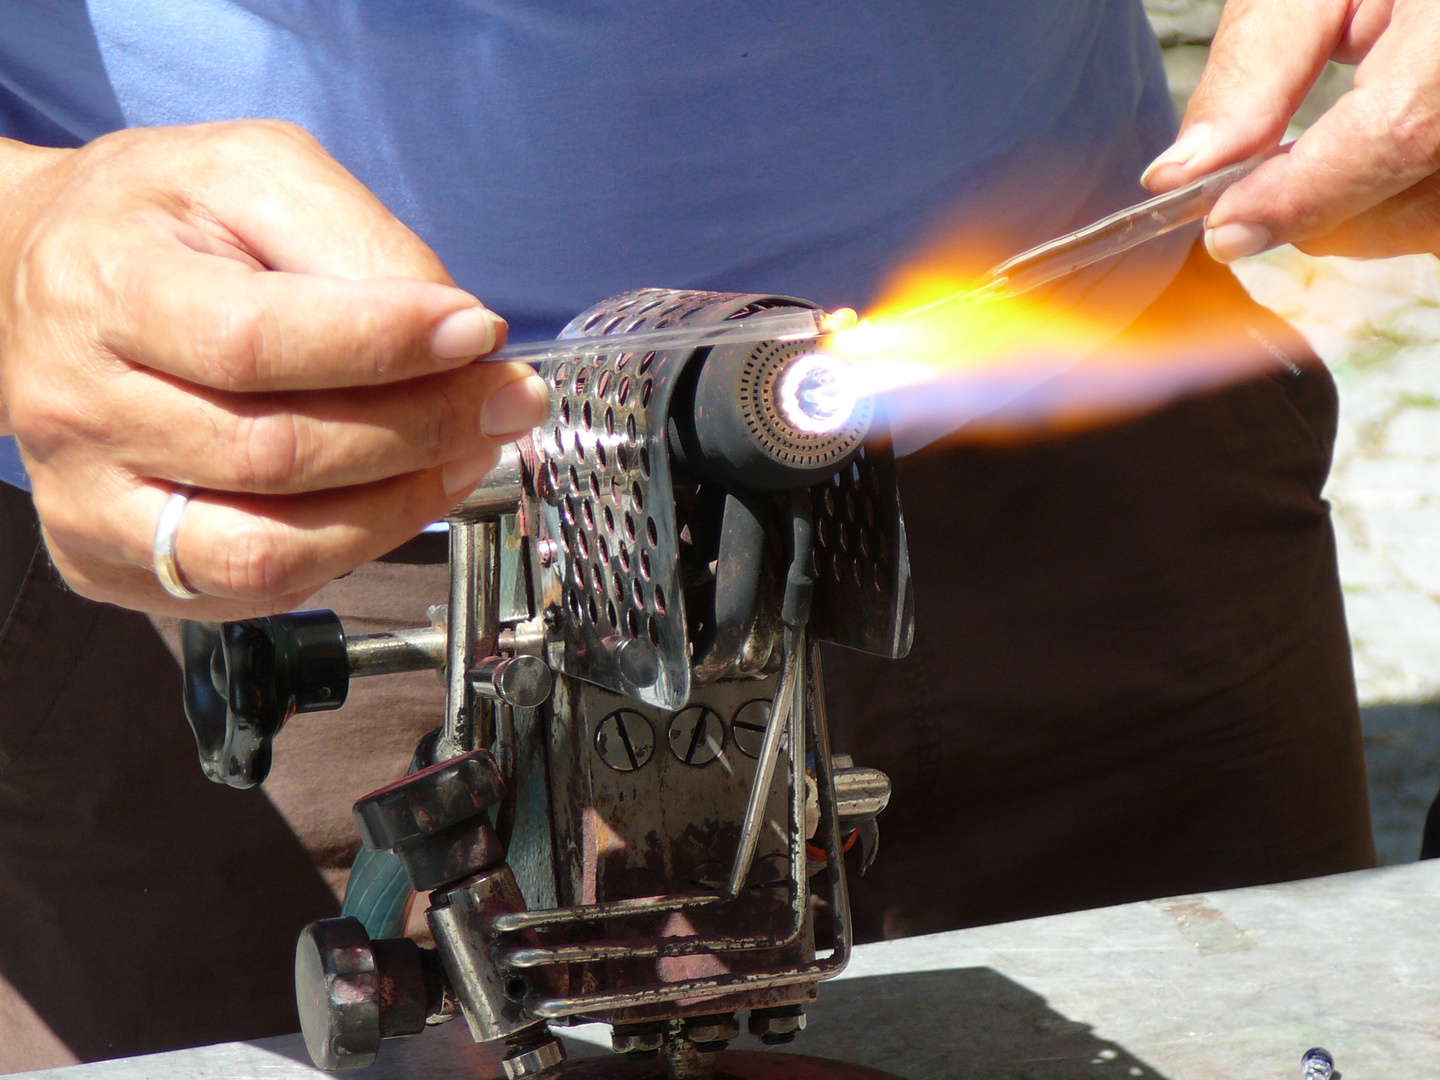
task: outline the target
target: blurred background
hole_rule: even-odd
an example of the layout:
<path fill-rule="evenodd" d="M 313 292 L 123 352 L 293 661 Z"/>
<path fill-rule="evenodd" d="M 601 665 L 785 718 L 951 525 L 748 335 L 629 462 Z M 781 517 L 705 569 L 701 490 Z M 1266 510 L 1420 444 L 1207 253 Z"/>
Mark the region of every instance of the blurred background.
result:
<path fill-rule="evenodd" d="M 1376 838 L 1383 864 L 1416 860 L 1425 812 L 1440 786 L 1440 260 L 1428 255 L 1373 262 L 1306 256 L 1291 247 L 1237 263 L 1234 269 L 1253 297 L 1297 325 L 1335 374 L 1341 394 L 1340 434 L 1327 495 L 1334 508 L 1342 578 L 1364 725 Z M 1172 96 L 1181 112 L 1202 70 L 1223 0 L 1146 0 L 1146 8 L 1161 43 Z M 1351 68 L 1331 64 L 1298 114 L 1292 138 L 1352 85 Z M 1317 794 L 1323 792 L 1323 778 L 1316 778 Z"/>

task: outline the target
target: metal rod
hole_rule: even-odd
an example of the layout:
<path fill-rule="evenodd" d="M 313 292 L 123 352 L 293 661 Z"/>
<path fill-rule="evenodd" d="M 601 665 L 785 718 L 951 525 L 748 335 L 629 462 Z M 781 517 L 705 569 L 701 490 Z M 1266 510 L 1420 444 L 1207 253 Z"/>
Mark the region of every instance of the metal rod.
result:
<path fill-rule="evenodd" d="M 468 675 L 476 659 L 477 578 L 480 561 L 479 551 L 481 524 L 452 521 L 449 533 L 449 559 L 450 585 L 447 609 L 446 714 L 439 749 L 441 758 L 456 756 L 475 748 L 474 713 L 474 691 Z"/>
<path fill-rule="evenodd" d="M 820 643 L 812 640 L 809 645 L 810 661 L 806 690 L 808 701 L 807 711 L 813 742 L 818 801 L 826 826 L 827 876 L 830 882 L 833 942 L 832 960 L 838 959 L 838 966 L 832 974 L 836 974 L 847 965 L 853 942 L 853 929 L 849 907 L 848 882 L 844 866 L 840 832 L 839 815 L 821 673 Z"/>
<path fill-rule="evenodd" d="M 748 875 L 763 822 L 765 807 L 773 781 L 775 766 L 786 724 L 793 707 L 797 677 L 802 666 L 800 651 L 802 635 L 787 627 L 784 632 L 784 653 L 779 687 L 772 704 L 750 791 L 733 864 L 724 892 L 727 898 L 738 896 Z"/>
<path fill-rule="evenodd" d="M 357 677 L 442 668 L 446 662 L 446 632 L 434 626 L 393 632 L 351 636 L 345 639 L 350 676 Z"/>
<path fill-rule="evenodd" d="M 825 331 L 825 313 L 819 310 L 755 315 L 714 324 L 682 324 L 675 327 L 510 344 L 488 355 L 484 360 L 537 362 L 553 359 L 563 359 L 587 352 L 656 351 L 667 349 L 694 348 L 724 344 L 796 340 L 816 337 Z"/>
<path fill-rule="evenodd" d="M 694 893 L 690 894 L 669 894 L 626 899 L 602 903 L 503 913 L 495 916 L 489 921 L 489 929 L 501 933 L 529 930 L 542 930 L 579 922 L 592 922 L 612 918 L 674 911 L 717 904 L 725 898 L 719 893 Z"/>

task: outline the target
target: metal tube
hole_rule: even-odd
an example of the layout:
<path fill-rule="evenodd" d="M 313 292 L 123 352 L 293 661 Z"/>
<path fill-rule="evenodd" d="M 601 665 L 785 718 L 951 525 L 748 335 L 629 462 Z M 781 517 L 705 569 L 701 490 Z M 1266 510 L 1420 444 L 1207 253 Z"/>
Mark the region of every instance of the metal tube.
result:
<path fill-rule="evenodd" d="M 475 695 L 468 674 L 476 659 L 477 571 L 480 562 L 478 550 L 481 524 L 452 521 L 449 533 L 449 558 L 450 586 L 447 610 L 447 649 L 445 677 L 447 694 L 445 721 L 438 749 L 442 758 L 455 756 L 475 748 L 473 704 Z"/>
<path fill-rule="evenodd" d="M 844 867 L 831 751 L 821 675 L 820 643 L 812 641 L 810 645 L 810 675 L 807 681 L 808 713 L 814 748 L 817 794 L 821 811 L 826 821 L 827 876 L 831 885 L 829 900 L 832 912 L 833 948 L 831 959 L 839 962 L 832 974 L 836 974 L 846 966 L 852 949 L 853 933 L 848 895 L 848 883 Z"/>
<path fill-rule="evenodd" d="M 442 668 L 446 663 L 446 632 L 435 626 L 387 633 L 380 633 L 347 637 L 346 646 L 350 676 L 357 677 Z"/>
<path fill-rule="evenodd" d="M 520 452 L 514 444 L 507 444 L 502 449 L 497 463 L 478 486 L 470 492 L 462 502 L 451 510 L 446 519 L 453 521 L 459 520 L 474 521 L 494 519 L 517 511 L 524 496 L 524 468 Z"/>
<path fill-rule="evenodd" d="M 669 912 L 688 908 L 713 905 L 725 899 L 718 893 L 694 893 L 690 894 L 672 894 L 635 898 L 594 904 L 502 913 L 489 919 L 488 928 L 497 933 L 504 933 L 525 930 L 543 930 L 580 921 L 598 921 L 610 918 Z"/>
<path fill-rule="evenodd" d="M 738 896 L 751 867 L 772 783 L 781 740 L 793 704 L 797 676 L 801 667 L 800 644 L 803 636 L 788 628 L 784 632 L 784 654 L 779 688 L 773 700 L 765 734 L 750 791 L 734 861 L 724 892 L 727 899 Z"/>

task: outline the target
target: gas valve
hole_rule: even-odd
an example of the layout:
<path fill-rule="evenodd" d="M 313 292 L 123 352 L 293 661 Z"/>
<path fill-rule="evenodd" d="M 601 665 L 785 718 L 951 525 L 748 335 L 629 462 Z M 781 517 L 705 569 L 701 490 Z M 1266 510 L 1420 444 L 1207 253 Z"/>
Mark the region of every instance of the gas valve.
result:
<path fill-rule="evenodd" d="M 203 771 L 211 780 L 246 789 L 264 781 L 270 770 L 273 738 L 295 713 L 339 709 L 348 694 L 349 669 L 341 621 L 330 611 L 310 611 L 222 624 L 186 621 L 180 625 L 185 677 L 184 709 L 196 739 Z"/>

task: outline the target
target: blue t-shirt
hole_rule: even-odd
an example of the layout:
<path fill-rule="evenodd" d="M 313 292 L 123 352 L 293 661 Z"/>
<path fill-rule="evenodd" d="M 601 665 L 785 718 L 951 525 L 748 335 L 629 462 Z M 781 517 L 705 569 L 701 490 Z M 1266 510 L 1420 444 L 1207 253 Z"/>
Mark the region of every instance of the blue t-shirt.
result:
<path fill-rule="evenodd" d="M 967 225 L 1000 252 L 1018 250 L 1142 197 L 1137 176 L 1173 135 L 1174 120 L 1156 44 L 1138 0 L 857 0 L 770 5 L 719 0 L 409 0 L 405 3 L 277 0 L 29 0 L 0 7 L 0 134 L 49 145 L 77 145 L 111 129 L 248 117 L 282 117 L 303 125 L 440 255 L 458 283 L 510 320 L 513 341 L 552 336 L 572 315 L 605 296 L 639 286 L 780 292 L 862 309 L 887 274 L 943 223 Z M 1151 288 L 1131 292 L 1137 311 L 1169 281 L 1181 254 L 1174 243 L 1144 253 Z M 12 448 L 0 450 L 0 473 L 20 481 Z"/>

